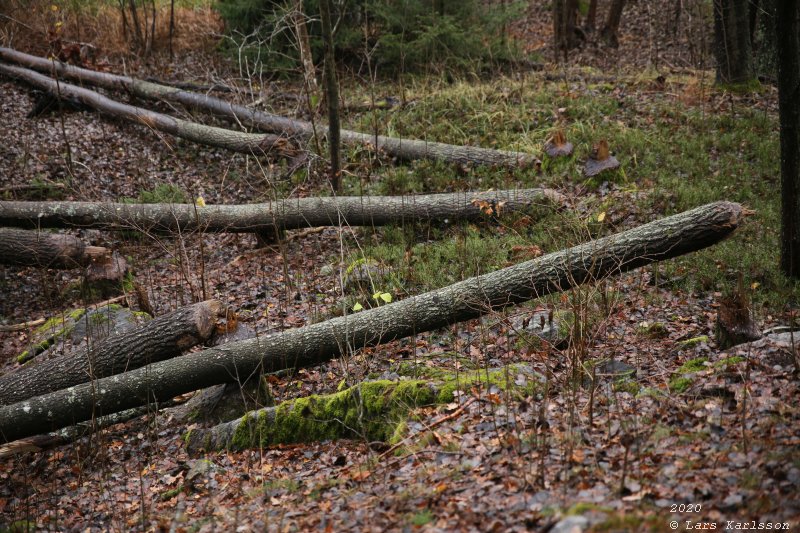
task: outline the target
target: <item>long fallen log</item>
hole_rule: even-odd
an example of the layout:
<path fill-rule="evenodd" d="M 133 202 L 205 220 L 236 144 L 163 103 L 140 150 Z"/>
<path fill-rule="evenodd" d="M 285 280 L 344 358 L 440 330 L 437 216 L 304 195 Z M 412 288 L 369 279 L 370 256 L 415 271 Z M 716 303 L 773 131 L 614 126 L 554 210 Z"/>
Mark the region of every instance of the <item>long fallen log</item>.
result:
<path fill-rule="evenodd" d="M 712 245 L 730 235 L 743 219 L 743 208 L 736 203 L 716 202 L 612 235 L 384 306 L 277 334 L 229 344 L 147 366 L 137 370 L 59 391 L 0 408 L 0 435 L 7 441 L 50 431 L 102 414 L 107 414 L 138 406 L 151 401 L 164 401 L 180 394 L 226 382 L 244 381 L 254 373 L 312 366 L 329 360 L 348 350 L 376 345 L 481 316 L 491 311 L 557 292 L 657 261 L 674 257 Z"/>
<path fill-rule="evenodd" d="M 182 351 L 207 340 L 214 331 L 219 316 L 223 308 L 221 303 L 214 299 L 182 308 L 172 313 L 156 318 L 140 328 L 124 333 L 110 336 L 96 344 L 29 366 L 25 366 L 14 372 L 0 376 L 0 405 L 7 405 L 97 379 L 143 367 L 148 364 L 180 355 Z"/>
<path fill-rule="evenodd" d="M 268 203 L 237 205 L 207 205 L 199 208 L 192 205 L 99 203 L 85 202 L 34 202 L 0 201 L 0 226 L 15 226 L 45 228 L 62 227 L 88 227 L 113 230 L 172 231 L 200 230 L 207 232 L 266 232 L 277 229 L 293 229 L 332 225 L 377 226 L 416 220 L 476 220 L 500 213 L 523 210 L 549 201 L 563 205 L 566 197 L 555 191 L 546 189 L 523 189 L 506 191 L 468 192 L 407 196 L 320 197 L 280 200 Z"/>
<path fill-rule="evenodd" d="M 8 265 L 23 266 L 37 266 L 51 268 L 70 269 L 88 265 L 92 260 L 102 258 L 110 254 L 110 250 L 103 247 L 89 246 L 79 239 L 71 235 L 58 234 L 8 228 L 0 228 L 0 263 Z"/>
<path fill-rule="evenodd" d="M 267 132 L 278 133 L 307 140 L 315 134 L 311 123 L 270 114 L 255 110 L 207 95 L 140 80 L 134 78 L 93 71 L 23 53 L 12 49 L 0 47 L 0 58 L 44 72 L 55 73 L 65 78 L 113 90 L 124 90 L 137 97 L 175 102 L 192 108 L 204 110 L 222 118 Z M 502 166 L 509 167 L 526 167 L 536 165 L 539 160 L 534 155 L 522 152 L 497 150 L 471 146 L 463 146 L 369 134 L 341 129 L 341 139 L 343 143 L 372 145 L 391 156 L 402 160 L 431 159 L 466 164 Z M 319 131 L 326 131 L 325 125 L 317 127 Z"/>
<path fill-rule="evenodd" d="M 91 90 L 62 82 L 28 69 L 0 63 L 0 74 L 36 87 L 56 97 L 78 101 L 93 109 L 111 117 L 123 119 L 200 144 L 255 155 L 291 156 L 297 154 L 291 143 L 287 138 L 269 134 L 256 134 L 237 131 L 195 123 L 119 102 Z"/>

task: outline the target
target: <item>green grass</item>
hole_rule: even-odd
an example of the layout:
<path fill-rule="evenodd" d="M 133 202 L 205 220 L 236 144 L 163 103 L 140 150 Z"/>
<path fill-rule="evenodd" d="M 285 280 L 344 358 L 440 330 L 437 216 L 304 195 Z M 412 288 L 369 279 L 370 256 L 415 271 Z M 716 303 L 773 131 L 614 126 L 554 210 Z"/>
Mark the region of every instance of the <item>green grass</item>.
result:
<path fill-rule="evenodd" d="M 643 93 L 649 86 L 633 84 L 620 93 L 615 84 L 577 85 L 543 81 L 541 77 L 529 76 L 522 80 L 501 78 L 486 82 L 474 79 L 449 84 L 433 79 L 406 79 L 403 87 L 379 83 L 374 90 L 376 97 L 404 94 L 409 105 L 399 109 L 370 111 L 345 117 L 345 127 L 409 138 L 531 152 L 542 156 L 543 146 L 553 129 L 556 110 L 562 108 L 563 128 L 576 150 L 572 157 L 553 160 L 543 157 L 542 172 L 481 168 L 457 171 L 453 165 L 424 161 L 398 166 L 380 162 L 367 182 L 353 175 L 344 180 L 346 194 L 392 194 L 438 192 L 452 190 L 547 186 L 571 189 L 576 185 L 584 186 L 580 213 L 539 210 L 525 227 L 517 228 L 512 219 L 499 226 L 419 226 L 378 229 L 375 236 L 349 258 L 371 257 L 393 268 L 394 275 L 380 283 L 400 294 L 433 288 L 509 264 L 512 247 L 535 244 L 548 253 L 602 234 L 624 229 L 717 200 L 737 201 L 755 212 L 730 239 L 705 250 L 664 262 L 659 271 L 665 279 L 675 279 L 674 288 L 699 292 L 731 292 L 740 272 L 747 286 L 754 286 L 752 301 L 767 312 L 775 312 L 800 294 L 800 285 L 787 281 L 779 271 L 780 193 L 779 154 L 776 116 L 737 99 L 715 111 L 712 105 L 686 104 L 676 99 Z M 584 178 L 580 171 L 593 143 L 604 137 L 621 163 L 621 169 L 592 181 Z M 343 90 L 348 101 L 370 101 L 366 85 Z M 602 198 L 596 192 L 604 179 L 615 183 L 621 194 Z M 349 152 L 364 165 L 370 164 L 367 157 Z M 600 212 L 607 213 L 605 223 L 596 221 Z M 707 95 L 717 90 L 710 85 L 702 90 Z M 699 80 L 683 80 L 696 87 Z M 608 219 L 624 220 L 615 226 Z M 724 101 L 719 90 L 716 102 Z"/>

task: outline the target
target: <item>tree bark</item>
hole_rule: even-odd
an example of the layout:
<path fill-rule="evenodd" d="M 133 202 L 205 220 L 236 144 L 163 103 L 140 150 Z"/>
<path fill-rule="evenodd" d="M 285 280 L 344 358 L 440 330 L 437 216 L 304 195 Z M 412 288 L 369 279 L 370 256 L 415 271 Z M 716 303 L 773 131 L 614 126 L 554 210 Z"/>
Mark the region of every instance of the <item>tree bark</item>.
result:
<path fill-rule="evenodd" d="M 325 46 L 325 86 L 328 111 L 328 140 L 330 159 L 330 179 L 333 190 L 338 193 L 340 189 L 340 155 L 341 133 L 339 110 L 339 99 L 338 80 L 336 71 L 334 47 L 331 17 L 331 0 L 319 0 L 323 39 Z"/>
<path fill-rule="evenodd" d="M 333 225 L 376 226 L 423 220 L 479 220 L 499 213 L 523 210 L 549 202 L 564 205 L 567 200 L 560 193 L 547 189 L 523 189 L 519 190 L 479 192 L 462 192 L 412 196 L 316 197 L 281 200 L 261 204 L 196 206 L 167 204 L 132 204 L 80 202 L 34 202 L 0 201 L 0 225 L 42 228 L 57 227 L 76 227 L 112 230 L 166 231 L 241 232 L 267 233 L 271 231 Z"/>
<path fill-rule="evenodd" d="M 577 25 L 577 18 L 578 4 L 577 0 L 553 0 L 554 45 L 557 59 L 559 57 L 559 53 L 563 54 L 563 58 L 566 62 L 568 51 L 577 46 L 578 42 L 576 31 Z"/>
<path fill-rule="evenodd" d="M 127 77 L 98 72 L 69 65 L 26 54 L 10 49 L 0 47 L 0 58 L 21 64 L 42 72 L 54 72 L 63 77 L 112 90 L 124 90 L 133 95 L 142 98 L 164 100 L 207 111 L 238 124 L 242 124 L 262 130 L 308 140 L 315 134 L 311 123 L 268 114 L 212 97 Z M 377 145 L 375 148 L 401 160 L 431 159 L 462 164 L 484 165 L 510 167 L 528 167 L 537 165 L 540 161 L 534 155 L 521 152 L 496 150 L 470 146 L 461 146 L 418 140 L 381 136 L 341 129 L 342 142 L 354 145 Z"/>
<path fill-rule="evenodd" d="M 777 0 L 776 24 L 780 128 L 782 201 L 781 249 L 781 269 L 789 277 L 800 279 L 800 4 L 792 0 Z"/>
<path fill-rule="evenodd" d="M 741 222 L 743 211 L 740 204 L 717 202 L 646 224 L 642 226 L 470 279 L 402 301 L 285 332 L 229 344 L 147 366 L 122 375 L 102 379 L 0 408 L 0 436 L 7 441 L 42 433 L 99 415 L 108 414 L 225 382 L 244 381 L 254 373 L 312 366 L 329 360 L 345 352 L 436 329 L 481 316 L 495 309 L 500 309 L 645 265 L 707 247 L 730 235 Z"/>
<path fill-rule="evenodd" d="M 0 376 L 0 405 L 7 405 L 91 381 L 140 368 L 148 364 L 177 356 L 183 351 L 208 339 L 215 330 L 217 318 L 223 311 L 223 305 L 214 299 L 182 308 L 172 313 L 154 319 L 141 328 L 107 338 L 92 346 L 21 368 L 14 372 Z"/>
<path fill-rule="evenodd" d="M 200 144 L 255 155 L 295 155 L 288 139 L 268 134 L 253 134 L 204 125 L 174 118 L 170 116 L 115 101 L 91 90 L 61 82 L 57 84 L 56 80 L 28 69 L 4 64 L 0 64 L 0 73 L 12 78 L 20 80 L 60 98 L 76 100 L 102 113 L 115 118 L 120 118 Z"/>
<path fill-rule="evenodd" d="M 752 58 L 752 48 L 750 40 L 748 0 L 713 0 L 715 41 L 714 46 L 717 65 L 716 79 L 717 83 L 746 83 L 755 79 Z"/>
<path fill-rule="evenodd" d="M 590 0 L 590 2 L 584 27 L 587 32 L 594 32 L 596 28 L 596 17 L 598 0 Z"/>
<path fill-rule="evenodd" d="M 36 266 L 49 268 L 70 269 L 88 265 L 94 259 L 98 259 L 110 254 L 109 250 L 103 247 L 87 246 L 79 239 L 73 236 L 7 228 L 0 228 L 0 263 L 8 265 L 23 266 Z"/>
<path fill-rule="evenodd" d="M 618 33 L 622 15 L 625 4 L 625 0 L 612 0 L 606 23 L 601 32 L 601 38 L 611 46 L 615 48 L 619 46 Z"/>

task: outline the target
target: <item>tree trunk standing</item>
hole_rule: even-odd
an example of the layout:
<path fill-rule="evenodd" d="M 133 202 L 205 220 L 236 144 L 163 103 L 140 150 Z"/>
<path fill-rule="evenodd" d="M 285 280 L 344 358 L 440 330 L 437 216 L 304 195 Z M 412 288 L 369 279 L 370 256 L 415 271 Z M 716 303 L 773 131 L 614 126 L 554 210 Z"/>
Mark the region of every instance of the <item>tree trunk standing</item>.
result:
<path fill-rule="evenodd" d="M 227 119 L 237 124 L 307 140 L 315 135 L 314 125 L 307 122 L 269 114 L 209 96 L 132 78 L 89 70 L 31 55 L 7 48 L 0 47 L 0 58 L 20 64 L 48 74 L 53 72 L 68 79 L 113 90 L 122 90 L 137 97 L 179 103 L 188 107 L 203 110 Z M 342 130 L 342 140 L 352 145 L 373 145 L 377 142 L 375 148 L 401 160 L 431 159 L 460 164 L 502 166 L 512 168 L 537 166 L 539 159 L 528 153 L 490 149 L 471 146 L 461 146 L 420 140 L 406 139 Z"/>
<path fill-rule="evenodd" d="M 559 57 L 559 53 L 563 54 L 563 60 L 566 61 L 568 56 L 568 51 L 577 46 L 578 42 L 576 32 L 577 24 L 578 0 L 553 0 L 554 44 L 557 59 Z"/>
<path fill-rule="evenodd" d="M 170 116 L 126 104 L 113 100 L 93 91 L 61 82 L 27 69 L 4 64 L 0 64 L 0 73 L 25 82 L 57 96 L 75 100 L 112 117 L 120 118 L 200 144 L 255 155 L 293 155 L 294 151 L 287 139 L 268 134 L 253 134 L 204 125 L 174 118 Z"/>
<path fill-rule="evenodd" d="M 170 0 L 170 10 L 169 33 L 169 55 L 171 60 L 173 57 L 173 38 L 174 34 L 175 26 L 174 12 L 175 0 Z"/>
<path fill-rule="evenodd" d="M 605 26 L 604 27 L 601 32 L 601 37 L 606 43 L 615 48 L 619 47 L 618 33 L 622 15 L 625 4 L 625 0 L 612 0 Z"/>
<path fill-rule="evenodd" d="M 593 33 L 596 29 L 596 17 L 598 0 L 591 0 L 589 5 L 586 20 L 584 26 L 587 33 Z"/>
<path fill-rule="evenodd" d="M 182 308 L 174 312 L 152 320 L 141 328 L 117 335 L 113 335 L 91 346 L 28 366 L 23 367 L 14 372 L 0 376 L 0 405 L 8 405 L 104 377 L 122 373 L 159 361 L 178 356 L 183 351 L 209 339 L 215 329 L 218 317 L 224 312 L 222 304 L 214 299 Z"/>
<path fill-rule="evenodd" d="M 325 83 L 328 112 L 328 141 L 330 153 L 330 179 L 333 190 L 338 193 L 340 189 L 340 148 L 341 142 L 339 108 L 339 95 L 335 61 L 334 46 L 331 18 L 331 0 L 320 0 L 320 12 L 322 28 L 322 35 L 325 46 Z"/>
<path fill-rule="evenodd" d="M 109 250 L 103 247 L 87 246 L 80 240 L 73 236 L 7 228 L 0 228 L 0 263 L 8 265 L 25 266 L 36 266 L 50 268 L 70 269 L 88 265 L 92 260 L 110 254 Z"/>
<path fill-rule="evenodd" d="M 562 207 L 567 199 L 559 193 L 548 189 L 522 189 L 505 191 L 445 193 L 413 196 L 315 197 L 281 200 L 268 203 L 237 205 L 208 205 L 204 206 L 165 204 L 119 204 L 94 202 L 32 202 L 0 201 L 0 225 L 40 228 L 57 227 L 76 227 L 112 230 L 130 230 L 162 232 L 187 231 L 253 233 L 333 225 L 373 226 L 435 220 L 487 220 L 490 216 L 529 209 L 536 206 L 552 203 Z"/>
<path fill-rule="evenodd" d="M 716 79 L 717 83 L 746 83 L 754 80 L 754 74 L 752 56 L 752 48 L 750 40 L 748 0 L 713 0 L 714 14 L 714 47 L 717 66 Z"/>
<path fill-rule="evenodd" d="M 737 228 L 743 217 L 742 206 L 727 202 L 717 202 L 646 224 L 642 226 L 470 279 L 405 300 L 278 334 L 233 343 L 153 364 L 124 374 L 102 379 L 0 408 L 0 439 L 9 441 L 46 432 L 97 416 L 120 411 L 155 401 L 161 402 L 187 392 L 226 382 L 245 381 L 256 372 L 274 372 L 282 369 L 307 367 L 325 362 L 347 351 L 372 346 L 479 317 L 495 309 L 500 309 L 655 262 L 704 248 L 722 240 Z"/>
<path fill-rule="evenodd" d="M 781 254 L 781 268 L 786 275 L 800 280 L 800 4 L 795 0 L 777 0 L 776 24 L 780 128 L 782 202 Z"/>

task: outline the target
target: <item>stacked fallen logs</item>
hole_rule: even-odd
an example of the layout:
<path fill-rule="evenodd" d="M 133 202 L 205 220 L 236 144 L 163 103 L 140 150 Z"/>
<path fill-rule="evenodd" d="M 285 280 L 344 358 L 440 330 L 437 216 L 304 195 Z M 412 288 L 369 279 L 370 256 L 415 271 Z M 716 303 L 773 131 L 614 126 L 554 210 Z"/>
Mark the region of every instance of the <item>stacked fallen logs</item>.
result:
<path fill-rule="evenodd" d="M 30 55 L 12 49 L 0 47 L 0 59 L 52 74 L 84 84 L 91 84 L 110 90 L 121 90 L 140 98 L 163 100 L 206 111 L 239 125 L 244 125 L 286 137 L 308 140 L 315 134 L 313 125 L 307 122 L 265 113 L 209 96 L 127 77 L 93 71 Z M 540 160 L 534 155 L 522 152 L 497 150 L 471 146 L 462 146 L 411 139 L 404 139 L 345 130 L 341 130 L 341 141 L 351 144 L 372 145 L 377 149 L 401 160 L 430 159 L 462 164 L 502 166 L 513 168 L 537 166 Z M 42 88 L 53 87 L 24 69 L 5 67 L 0 72 L 29 81 Z M 209 144 L 210 134 L 197 141 Z M 84 103 L 92 105 L 90 101 L 79 98 Z M 318 130 L 325 131 L 326 127 L 319 125 Z M 187 130 L 189 122 L 182 125 Z"/>
<path fill-rule="evenodd" d="M 740 204 L 717 202 L 594 241 L 457 283 L 444 288 L 373 309 L 269 336 L 228 344 L 193 354 L 152 364 L 139 369 L 34 397 L 0 408 L 0 438 L 6 442 L 63 427 L 97 416 L 121 411 L 152 402 L 162 402 L 184 393 L 226 382 L 243 382 L 258 373 L 316 365 L 336 357 L 345 350 L 376 345 L 481 316 L 489 312 L 623 272 L 657 261 L 677 256 L 709 246 L 725 238 L 737 228 L 744 214 Z"/>

